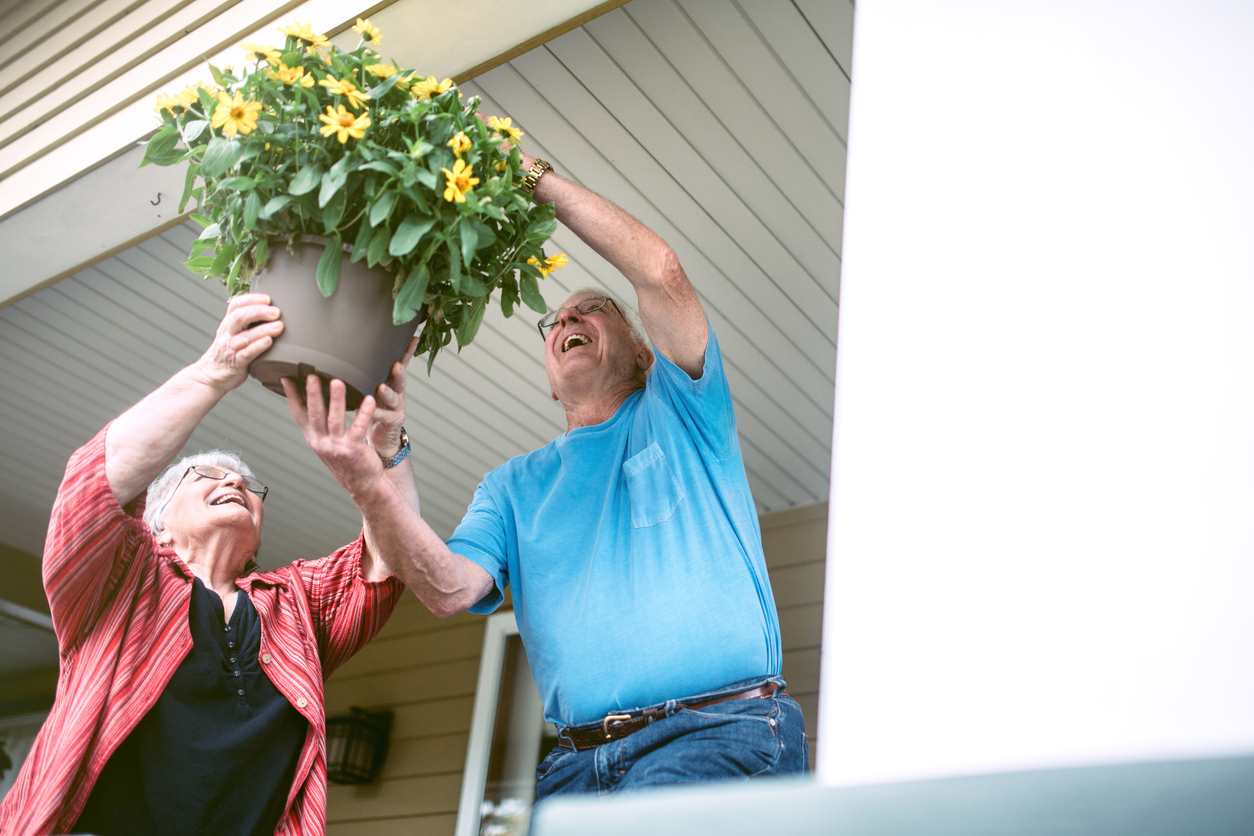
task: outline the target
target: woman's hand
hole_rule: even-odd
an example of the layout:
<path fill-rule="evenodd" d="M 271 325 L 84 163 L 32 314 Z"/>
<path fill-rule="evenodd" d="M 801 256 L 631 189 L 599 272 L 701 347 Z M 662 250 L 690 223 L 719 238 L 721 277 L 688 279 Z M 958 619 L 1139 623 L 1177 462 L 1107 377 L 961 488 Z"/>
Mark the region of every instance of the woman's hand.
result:
<path fill-rule="evenodd" d="M 407 381 L 407 365 L 417 347 L 419 337 L 415 336 L 410 342 L 399 360 L 393 364 L 388 381 L 380 384 L 375 394 L 376 408 L 368 436 L 370 443 L 381 457 L 389 458 L 400 451 L 400 432 L 405 416 L 405 392 Z"/>
<path fill-rule="evenodd" d="M 212 344 L 202 357 L 193 365 L 193 370 L 207 385 L 224 392 L 236 388 L 247 379 L 249 365 L 273 344 L 274 339 L 282 332 L 284 325 L 279 319 L 280 313 L 278 308 L 270 304 L 270 297 L 264 294 L 249 293 L 234 297 L 229 300 L 226 314 L 216 331 Z"/>

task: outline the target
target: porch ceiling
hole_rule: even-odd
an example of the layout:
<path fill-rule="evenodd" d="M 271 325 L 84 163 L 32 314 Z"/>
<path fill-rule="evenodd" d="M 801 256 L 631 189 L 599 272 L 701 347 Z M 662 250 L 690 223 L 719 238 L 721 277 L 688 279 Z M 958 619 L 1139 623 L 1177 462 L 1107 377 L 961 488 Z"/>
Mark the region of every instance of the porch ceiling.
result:
<path fill-rule="evenodd" d="M 558 171 L 619 203 L 671 242 L 702 297 L 725 355 L 750 482 L 762 514 L 827 499 L 852 21 L 848 0 L 636 0 L 462 85 L 465 93 L 483 95 L 483 111 L 511 116 L 527 132 L 526 149 L 553 162 Z M 181 267 L 196 229 L 181 225 L 0 310 L 0 416 L 9 430 L 0 437 L 0 540 L 35 555 L 41 552 L 49 512 L 68 454 L 113 417 L 204 351 L 224 307 L 225 291 Z M 475 343 L 465 351 L 443 353 L 428 379 L 422 359 L 412 365 L 408 425 L 425 516 L 440 535 L 450 536 L 483 473 L 511 457 L 544 444 L 564 429 L 561 408 L 549 399 L 539 338 L 529 311 L 508 320 L 491 311 Z M 324 554 L 354 536 L 360 522 L 355 510 L 300 437 L 283 400 L 251 381 L 227 397 L 195 433 L 187 449 L 236 448 L 271 488 L 262 558 L 267 567 Z M 594 283 L 628 295 L 627 282 L 571 234 L 560 228 L 549 250 L 569 253 L 571 264 L 541 284 L 551 306 L 574 287 Z"/>

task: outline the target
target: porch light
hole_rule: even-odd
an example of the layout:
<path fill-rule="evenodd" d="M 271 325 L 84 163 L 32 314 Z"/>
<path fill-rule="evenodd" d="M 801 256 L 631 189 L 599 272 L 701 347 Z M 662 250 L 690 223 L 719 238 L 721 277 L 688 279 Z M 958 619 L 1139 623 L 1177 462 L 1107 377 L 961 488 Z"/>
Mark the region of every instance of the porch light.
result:
<path fill-rule="evenodd" d="M 339 784 L 360 784 L 369 783 L 375 778 L 386 757 L 394 714 L 392 711 L 370 712 L 352 706 L 351 714 L 327 719 L 326 731 L 328 779 Z"/>

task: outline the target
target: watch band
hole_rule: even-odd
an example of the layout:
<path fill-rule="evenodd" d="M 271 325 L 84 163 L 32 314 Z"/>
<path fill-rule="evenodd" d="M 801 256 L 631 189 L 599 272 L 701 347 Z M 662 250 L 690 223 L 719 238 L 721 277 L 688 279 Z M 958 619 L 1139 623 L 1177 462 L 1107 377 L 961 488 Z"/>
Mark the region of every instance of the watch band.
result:
<path fill-rule="evenodd" d="M 401 426 L 400 435 L 401 446 L 399 451 L 394 455 L 388 458 L 381 458 L 383 466 L 386 470 L 397 466 L 409 455 L 411 448 L 410 442 L 405 428 Z"/>
<path fill-rule="evenodd" d="M 525 194 L 533 194 L 540 178 L 545 172 L 553 170 L 553 166 L 548 161 L 537 158 L 521 182 L 519 188 Z"/>

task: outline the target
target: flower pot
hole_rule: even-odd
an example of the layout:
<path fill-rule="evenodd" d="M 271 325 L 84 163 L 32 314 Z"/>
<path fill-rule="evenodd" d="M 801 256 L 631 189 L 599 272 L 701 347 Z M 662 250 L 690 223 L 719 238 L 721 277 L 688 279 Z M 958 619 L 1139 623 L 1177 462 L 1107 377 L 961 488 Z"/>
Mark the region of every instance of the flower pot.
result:
<path fill-rule="evenodd" d="M 364 262 L 352 263 L 347 253 L 343 255 L 338 285 L 330 297 L 323 297 L 316 280 L 317 265 L 325 249 L 325 240 L 307 237 L 288 246 L 285 241 L 274 241 L 266 262 L 252 282 L 252 291 L 267 294 L 280 310 L 285 329 L 272 346 L 249 366 L 249 373 L 270 390 L 284 395 L 281 379 L 288 376 L 297 380 L 302 388 L 309 372 L 316 373 L 323 381 L 323 397 L 329 402 L 329 381 L 337 377 L 347 385 L 347 408 L 354 409 L 388 377 L 392 364 L 399 360 L 409 341 L 426 316 L 424 310 L 411 322 L 395 326 L 392 321 L 394 276 L 380 267 L 368 268 Z"/>

